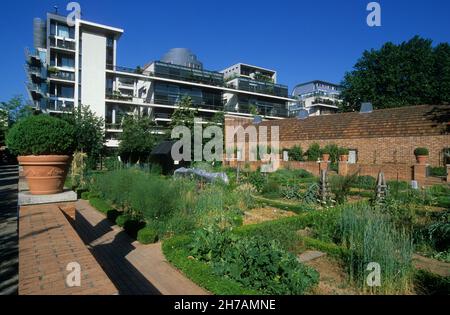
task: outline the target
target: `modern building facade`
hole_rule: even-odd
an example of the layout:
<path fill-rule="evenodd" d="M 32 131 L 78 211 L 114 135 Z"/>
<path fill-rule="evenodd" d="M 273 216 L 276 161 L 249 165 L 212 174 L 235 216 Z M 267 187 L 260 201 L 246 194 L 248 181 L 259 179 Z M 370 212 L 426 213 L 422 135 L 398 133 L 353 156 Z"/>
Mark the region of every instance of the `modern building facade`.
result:
<path fill-rule="evenodd" d="M 290 107 L 290 116 L 295 116 L 301 108 L 308 110 L 310 116 L 314 116 L 332 114 L 337 112 L 339 106 L 342 102 L 340 98 L 341 89 L 340 85 L 318 80 L 308 82 L 296 85 L 293 90 L 292 95 L 295 99 L 296 98 L 299 102 Z"/>
<path fill-rule="evenodd" d="M 190 96 L 201 118 L 205 120 L 211 119 L 215 113 L 223 112 L 227 115 L 249 117 L 257 113 L 267 119 L 280 119 L 289 116 L 289 104 L 296 101 L 289 96 L 287 86 L 276 84 L 276 71 L 239 63 L 222 71 L 205 70 L 201 61 L 187 48 L 175 48 L 166 53 L 160 60 L 151 62 L 142 67 L 129 68 L 116 65 L 118 41 L 124 30 L 78 19 L 73 27 L 66 23 L 66 17 L 48 13 L 45 21 L 35 18 L 34 27 L 35 48 L 33 52 L 26 51 L 28 81 L 27 88 L 36 108 L 47 113 L 60 113 L 73 110 L 74 106 L 89 105 L 97 114 L 105 119 L 106 146 L 117 147 L 123 116 L 138 114 L 151 117 L 162 130 L 170 121 L 171 115 L 178 105 L 183 96 Z"/>

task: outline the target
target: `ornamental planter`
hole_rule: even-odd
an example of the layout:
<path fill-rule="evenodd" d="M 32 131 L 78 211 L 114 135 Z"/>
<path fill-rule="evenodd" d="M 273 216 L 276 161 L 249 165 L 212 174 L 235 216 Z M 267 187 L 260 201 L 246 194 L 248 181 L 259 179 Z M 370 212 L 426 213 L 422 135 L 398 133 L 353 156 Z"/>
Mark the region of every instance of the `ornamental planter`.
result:
<path fill-rule="evenodd" d="M 330 155 L 331 154 L 322 154 L 322 161 L 327 162 L 329 161 Z"/>
<path fill-rule="evenodd" d="M 340 155 L 339 158 L 341 162 L 347 162 L 348 160 L 348 155 Z"/>
<path fill-rule="evenodd" d="M 64 183 L 67 175 L 68 167 L 71 157 L 67 155 L 28 155 L 18 157 L 19 164 L 23 166 L 23 173 L 27 180 L 30 192 L 33 195 L 41 195 L 61 193 L 64 187 Z"/>
<path fill-rule="evenodd" d="M 426 164 L 428 156 L 426 155 L 417 155 L 416 158 L 418 164 Z"/>

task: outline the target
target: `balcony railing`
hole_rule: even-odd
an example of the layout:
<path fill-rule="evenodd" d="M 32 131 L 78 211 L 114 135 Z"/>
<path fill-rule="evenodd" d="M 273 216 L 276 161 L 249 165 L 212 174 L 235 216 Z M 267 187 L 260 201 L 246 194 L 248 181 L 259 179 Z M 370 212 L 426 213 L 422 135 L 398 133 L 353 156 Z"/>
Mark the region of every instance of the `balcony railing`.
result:
<path fill-rule="evenodd" d="M 63 80 L 70 81 L 75 81 L 75 75 L 73 72 L 59 71 L 55 72 L 49 71 L 47 75 L 51 78 Z"/>
<path fill-rule="evenodd" d="M 76 48 L 75 42 L 62 39 L 55 38 L 54 36 L 51 36 L 49 37 L 50 41 L 50 47 L 66 49 L 67 50 L 71 50 L 75 51 L 75 46 Z"/>
<path fill-rule="evenodd" d="M 46 110 L 50 111 L 63 112 L 71 112 L 74 108 L 74 101 L 67 100 L 58 98 L 50 98 L 49 100 L 48 98 Z"/>
<path fill-rule="evenodd" d="M 288 97 L 288 86 L 280 84 L 276 84 L 268 82 L 258 81 L 250 79 L 240 77 L 238 80 L 238 88 L 242 90 L 258 93 L 265 94 L 269 94 L 282 97 Z"/>

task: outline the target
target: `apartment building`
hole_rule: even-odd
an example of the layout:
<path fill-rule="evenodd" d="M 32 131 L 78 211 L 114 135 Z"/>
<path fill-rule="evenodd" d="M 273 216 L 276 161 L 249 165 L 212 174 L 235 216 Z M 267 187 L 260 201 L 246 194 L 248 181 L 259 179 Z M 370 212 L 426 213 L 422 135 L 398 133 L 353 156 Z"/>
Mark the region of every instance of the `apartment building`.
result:
<path fill-rule="evenodd" d="M 290 116 L 295 116 L 302 108 L 307 110 L 310 116 L 314 116 L 332 114 L 337 112 L 338 108 L 342 101 L 340 98 L 340 94 L 342 89 L 340 85 L 318 80 L 302 83 L 295 86 L 291 95 L 299 101 L 297 103 L 290 107 Z"/>
<path fill-rule="evenodd" d="M 121 124 L 125 116 L 138 114 L 152 118 L 157 124 L 156 132 L 162 132 L 170 121 L 171 115 L 178 105 L 183 96 L 190 96 L 201 118 L 206 121 L 212 118 L 215 113 L 223 112 L 227 115 L 247 117 L 257 113 L 267 119 L 280 119 L 289 116 L 289 104 L 296 101 L 289 96 L 287 86 L 277 84 L 275 71 L 245 64 L 239 63 L 221 71 L 206 70 L 196 55 L 186 48 L 175 48 L 170 50 L 159 60 L 150 62 L 142 67 L 130 68 L 116 65 L 118 42 L 123 33 L 122 29 L 77 19 L 74 26 L 69 26 L 64 16 L 48 13 L 45 21 L 34 19 L 34 51 L 26 51 L 28 82 L 27 87 L 35 107 L 45 113 L 56 114 L 72 110 L 74 106 L 89 105 L 97 114 L 105 119 L 106 145 L 116 148 L 121 131 Z"/>

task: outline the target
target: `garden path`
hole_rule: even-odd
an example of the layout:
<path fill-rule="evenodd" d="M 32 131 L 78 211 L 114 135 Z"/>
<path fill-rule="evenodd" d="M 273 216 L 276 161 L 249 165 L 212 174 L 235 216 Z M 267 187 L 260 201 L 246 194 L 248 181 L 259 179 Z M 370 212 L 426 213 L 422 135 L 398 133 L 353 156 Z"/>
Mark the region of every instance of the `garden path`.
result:
<path fill-rule="evenodd" d="M 18 182 L 19 178 L 17 165 L 1 165 L 0 168 L 0 295 L 11 294 L 17 294 L 18 286 L 18 235 L 17 231 L 18 211 Z"/>
<path fill-rule="evenodd" d="M 450 276 L 450 263 L 443 262 L 438 260 L 422 256 L 417 254 L 413 254 L 413 262 L 414 266 L 418 269 L 422 269 L 439 275 L 443 277 L 447 277 Z"/>
<path fill-rule="evenodd" d="M 76 205 L 77 211 L 73 224 L 78 233 L 111 280 L 119 290 L 119 294 L 153 294 L 176 295 L 202 295 L 209 294 L 204 289 L 200 288 L 167 262 L 162 252 L 161 243 L 145 245 L 133 240 L 119 227 L 112 224 L 106 217 L 91 206 L 84 200 L 79 200 Z"/>

